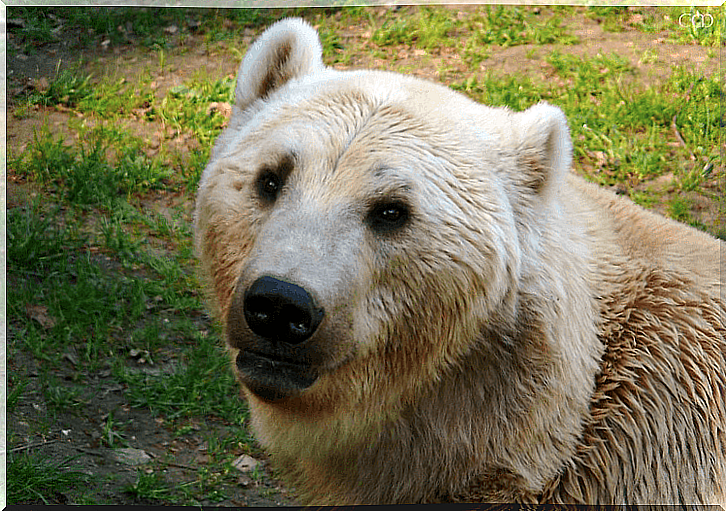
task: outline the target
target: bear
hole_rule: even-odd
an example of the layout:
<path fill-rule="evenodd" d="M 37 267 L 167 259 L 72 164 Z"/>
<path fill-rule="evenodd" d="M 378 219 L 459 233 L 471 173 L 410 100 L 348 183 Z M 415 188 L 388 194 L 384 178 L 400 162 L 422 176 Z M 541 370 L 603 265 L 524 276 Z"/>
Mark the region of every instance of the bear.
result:
<path fill-rule="evenodd" d="M 331 505 L 467 502 L 610 504 L 707 504 L 726 503 L 726 310 L 718 273 L 726 244 L 700 231 L 650 212 L 572 172 L 572 141 L 563 111 L 544 102 L 520 112 L 481 105 L 443 85 L 383 70 L 337 70 L 324 66 L 318 33 L 302 19 L 284 19 L 269 27 L 248 50 L 240 66 L 231 120 L 216 141 L 200 180 L 194 216 L 195 245 L 212 310 L 223 326 L 231 361 L 247 403 L 254 434 L 304 504 Z"/>

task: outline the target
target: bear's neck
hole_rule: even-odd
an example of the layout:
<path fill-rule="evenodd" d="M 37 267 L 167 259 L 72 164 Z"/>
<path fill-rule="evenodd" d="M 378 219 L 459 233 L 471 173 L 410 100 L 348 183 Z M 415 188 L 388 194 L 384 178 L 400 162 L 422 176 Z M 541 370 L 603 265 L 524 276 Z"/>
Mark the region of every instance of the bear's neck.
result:
<path fill-rule="evenodd" d="M 379 420 L 372 420 L 370 415 L 350 409 L 335 420 L 291 428 L 285 434 L 300 435 L 294 442 L 307 452 L 277 451 L 276 447 L 291 443 L 270 441 L 269 447 L 280 459 L 282 466 L 294 466 L 291 481 L 307 495 L 324 495 L 326 500 L 315 500 L 315 504 L 375 504 L 448 500 L 530 500 L 550 481 L 573 454 L 582 431 L 593 389 L 597 362 L 596 340 L 583 338 L 583 332 L 590 333 L 594 320 L 585 329 L 578 321 L 589 316 L 588 312 L 567 303 L 568 295 L 555 297 L 529 292 L 519 294 L 515 321 L 507 328 L 483 329 L 474 349 L 435 384 L 424 390 L 415 401 L 400 408 L 398 413 Z M 560 321 L 570 317 L 574 322 Z"/>

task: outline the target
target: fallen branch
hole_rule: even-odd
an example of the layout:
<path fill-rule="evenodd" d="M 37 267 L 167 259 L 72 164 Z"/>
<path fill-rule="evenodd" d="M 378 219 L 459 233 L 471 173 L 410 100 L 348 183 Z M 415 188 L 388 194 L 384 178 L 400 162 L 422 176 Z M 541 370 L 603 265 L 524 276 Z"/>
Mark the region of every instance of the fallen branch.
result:
<path fill-rule="evenodd" d="M 179 468 L 193 471 L 197 470 L 196 468 L 189 466 L 181 464 L 161 461 L 160 463 L 167 466 Z"/>
<path fill-rule="evenodd" d="M 45 441 L 33 443 L 22 446 L 16 447 L 6 452 L 13 453 L 44 446 L 59 441 L 58 439 L 53 439 Z"/>

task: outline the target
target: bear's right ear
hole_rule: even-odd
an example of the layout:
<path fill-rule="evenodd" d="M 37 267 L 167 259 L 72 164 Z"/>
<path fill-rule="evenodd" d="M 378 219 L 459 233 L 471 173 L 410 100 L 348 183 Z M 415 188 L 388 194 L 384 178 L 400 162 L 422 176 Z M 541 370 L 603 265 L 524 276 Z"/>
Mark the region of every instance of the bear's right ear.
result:
<path fill-rule="evenodd" d="M 240 66 L 236 89 L 236 106 L 243 110 L 257 99 L 264 99 L 294 78 L 321 71 L 325 68 L 322 59 L 322 50 L 317 33 L 307 22 L 297 18 L 290 18 L 279 21 L 265 31 L 248 50 Z"/>

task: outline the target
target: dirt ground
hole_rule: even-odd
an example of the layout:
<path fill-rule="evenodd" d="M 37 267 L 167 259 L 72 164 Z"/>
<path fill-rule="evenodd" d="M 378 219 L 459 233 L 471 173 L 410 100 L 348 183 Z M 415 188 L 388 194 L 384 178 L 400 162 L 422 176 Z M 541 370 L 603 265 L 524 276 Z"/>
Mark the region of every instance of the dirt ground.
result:
<path fill-rule="evenodd" d="M 41 399 L 36 402 L 25 399 L 8 417 L 8 429 L 24 441 L 12 450 L 41 452 L 45 460 L 56 461 L 73 458 L 68 467 L 92 476 L 94 501 L 107 505 L 158 505 L 158 501 L 148 501 L 136 498 L 122 490 L 138 481 L 137 469 L 150 459 L 165 460 L 164 478 L 179 485 L 195 481 L 198 467 L 205 464 L 207 446 L 201 435 L 203 430 L 206 436 L 229 426 L 210 418 L 192 425 L 193 433 L 176 438 L 165 425 L 163 419 L 153 416 L 145 409 L 130 407 L 123 395 L 123 388 L 111 376 L 111 371 L 107 368 L 94 375 L 84 375 L 83 383 L 93 390 L 83 397 L 84 405 L 82 410 L 74 409 L 70 412 L 50 413 Z M 259 481 L 241 473 L 235 485 L 224 484 L 218 488 L 228 497 L 221 501 L 200 501 L 201 506 L 239 507 L 244 506 L 266 507 L 296 504 L 291 495 L 271 476 L 265 455 L 261 452 L 254 457 L 263 464 L 263 477 Z M 124 426 L 124 435 L 138 451 L 128 451 L 126 457 L 101 443 L 103 425 L 109 413 L 113 413 L 113 421 Z M 38 368 L 36 362 L 30 357 L 21 355 L 14 358 L 9 372 L 24 371 L 31 377 L 24 396 L 39 395 L 37 383 Z M 76 504 L 77 487 L 46 496 L 51 504 Z M 52 373 L 63 385 L 74 371 L 69 360 L 68 366 Z M 47 426 L 47 421 L 51 422 L 48 430 L 60 433 L 53 437 L 39 436 L 37 431 L 39 425 Z M 166 361 L 160 360 L 154 366 L 163 367 Z M 43 504 L 39 499 L 24 504 Z"/>
<path fill-rule="evenodd" d="M 200 431 L 219 431 L 229 426 L 211 417 L 191 427 L 200 433 L 175 437 L 160 418 L 153 417 L 147 410 L 129 407 L 120 386 L 113 378 L 109 367 L 93 375 L 83 374 L 80 381 L 89 388 L 83 409 L 51 414 L 42 400 L 24 399 L 7 418 L 7 428 L 21 441 L 8 448 L 16 452 L 27 451 L 38 452 L 51 461 L 75 456 L 71 466 L 93 476 L 94 481 L 104 481 L 96 491 L 98 502 L 120 505 L 153 504 L 138 500 L 120 490 L 137 480 L 137 459 L 120 459 L 100 441 L 102 423 L 112 411 L 116 422 L 128 424 L 125 433 L 135 446 L 152 458 L 173 459 L 166 472 L 166 479 L 183 483 L 194 480 L 197 467 L 204 464 L 206 446 Z M 26 54 L 19 48 L 8 58 L 7 65 L 9 107 L 7 133 L 9 147 L 18 152 L 32 139 L 33 128 L 46 122 L 56 131 L 66 130 L 67 121 L 73 113 L 53 108 L 36 110 L 29 116 L 18 120 L 12 114 L 17 98 L 52 79 L 58 69 L 72 66 L 82 58 L 72 37 L 57 39 Z M 617 33 L 605 32 L 595 20 L 587 20 L 574 31 L 582 43 L 560 51 L 594 54 L 605 48 L 628 58 L 637 68 L 637 79 L 646 83 L 668 74 L 671 65 L 688 61 L 708 75 L 716 71 L 719 59 L 707 58 L 708 48 L 683 45 L 663 45 L 663 34 L 646 34 L 630 29 Z M 165 70 L 153 78 L 160 97 L 168 88 L 181 84 L 201 69 L 213 79 L 236 74 L 239 61 L 220 49 L 210 51 L 199 35 L 191 34 L 185 42 L 186 53 L 170 50 Z M 158 69 L 158 55 L 129 41 L 119 46 L 101 45 L 83 50 L 84 68 L 97 74 L 110 73 L 131 80 L 142 68 Z M 241 472 L 236 485 L 227 485 L 222 489 L 229 497 L 220 502 L 201 502 L 202 505 L 229 506 L 271 506 L 296 504 L 292 492 L 284 489 L 273 476 L 264 453 L 260 451 L 254 457 L 263 463 L 265 477 L 259 483 Z M 550 45 L 535 46 L 525 45 L 495 51 L 482 65 L 516 73 L 544 74 L 547 70 L 535 59 L 524 57 L 528 52 L 543 55 L 551 49 Z M 417 66 L 423 56 L 403 46 L 391 54 L 397 68 L 409 65 L 417 75 L 436 80 L 438 64 L 445 59 L 453 71 L 452 80 L 464 76 L 465 68 L 458 55 L 447 51 L 428 56 L 426 67 Z M 30 376 L 24 396 L 40 396 L 38 361 L 19 351 L 9 360 L 8 373 Z M 32 186 L 8 176 L 8 208 L 22 204 L 33 191 Z M 71 352 L 66 358 L 65 365 L 51 373 L 60 383 L 79 383 Z M 359 52 L 360 56 L 340 68 L 389 67 L 390 63 Z M 343 43 L 354 42 L 366 48 L 365 28 L 351 26 L 341 36 Z M 719 213 L 716 200 L 701 198 L 704 223 Z M 641 64 L 639 60 L 646 48 L 659 48 L 659 61 L 654 64 Z M 71 489 L 51 497 L 56 504 L 73 504 L 75 492 Z M 19 335 L 10 317 L 8 336 Z M 209 327 L 207 316 L 199 316 L 200 328 Z M 59 433 L 51 437 L 38 435 L 40 429 Z M 134 129 L 142 133 L 150 128 L 140 123 Z M 244 33 L 244 41 L 251 41 L 256 32 Z M 156 365 L 162 367 L 171 360 L 159 360 Z M 705 186 L 717 191 L 716 181 Z M 13 284 L 12 276 L 8 276 L 8 287 Z M 168 198 L 159 198 L 162 207 Z M 148 370 L 140 363 L 139 370 Z M 14 44 L 11 36 L 7 45 Z"/>

